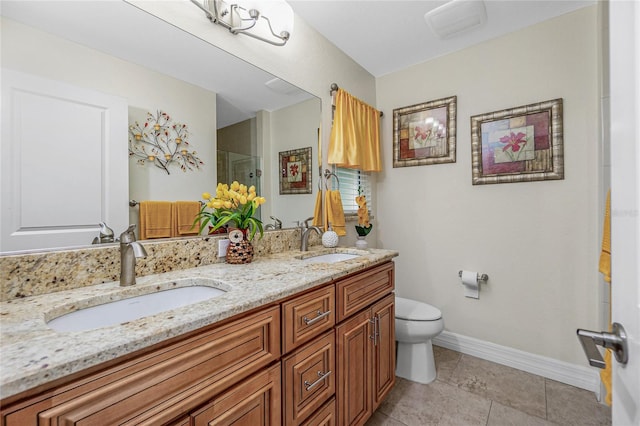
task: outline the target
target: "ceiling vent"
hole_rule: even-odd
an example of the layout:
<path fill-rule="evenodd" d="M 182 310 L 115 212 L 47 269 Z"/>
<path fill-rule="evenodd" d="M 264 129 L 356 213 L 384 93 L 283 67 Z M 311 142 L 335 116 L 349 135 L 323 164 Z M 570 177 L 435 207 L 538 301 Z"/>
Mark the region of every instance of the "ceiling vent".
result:
<path fill-rule="evenodd" d="M 288 95 L 298 94 L 301 90 L 297 87 L 279 78 L 275 78 L 264 83 L 266 87 L 277 93 Z"/>
<path fill-rule="evenodd" d="M 426 22 L 436 36 L 441 39 L 445 39 L 450 38 L 458 34 L 480 26 L 485 23 L 487 18 L 485 6 L 483 0 L 453 0 L 428 12 L 424 16 Z"/>

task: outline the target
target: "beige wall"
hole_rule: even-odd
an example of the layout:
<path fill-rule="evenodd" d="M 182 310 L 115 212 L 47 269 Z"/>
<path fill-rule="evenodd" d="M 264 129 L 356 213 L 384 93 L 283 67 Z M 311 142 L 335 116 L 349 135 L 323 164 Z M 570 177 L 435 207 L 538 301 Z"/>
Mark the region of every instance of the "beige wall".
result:
<path fill-rule="evenodd" d="M 196 151 L 200 159 L 205 163 L 200 170 L 183 173 L 178 166 L 172 167 L 170 176 L 163 170 L 151 165 L 138 166 L 134 160 L 129 159 L 130 198 L 138 200 L 156 199 L 165 200 L 201 199 L 202 182 L 216 183 L 216 94 L 198 87 L 134 64 L 4 18 L 2 18 L 2 66 L 42 77 L 65 82 L 81 87 L 89 88 L 108 94 L 125 98 L 129 105 L 129 121 L 145 122 L 147 111 L 154 113 L 159 109 L 168 113 L 176 121 L 187 124 L 191 135 L 189 139 L 191 149 Z M 123 206 L 129 210 L 131 223 L 137 223 L 138 210 Z"/>
<path fill-rule="evenodd" d="M 448 331 L 581 365 L 585 363 L 584 354 L 575 336 L 576 328 L 599 328 L 598 295 L 599 213 L 598 209 L 600 177 L 598 15 L 594 6 L 377 79 L 378 108 L 384 110 L 383 139 L 384 171 L 378 180 L 377 203 L 378 245 L 399 250 L 396 278 L 398 294 L 431 303 L 442 310 Z M 557 181 L 471 186 L 470 116 L 556 98 L 564 99 L 565 180 Z M 457 163 L 392 169 L 392 109 L 436 99 L 457 94 Z M 490 275 L 489 283 L 481 287 L 480 300 L 464 298 L 458 275 L 460 269 L 474 270 Z"/>
<path fill-rule="evenodd" d="M 313 210 L 318 189 L 318 142 L 318 128 L 320 124 L 320 102 L 316 99 L 311 99 L 289 107 L 274 111 L 269 114 L 270 124 L 270 139 L 268 153 L 265 154 L 265 170 L 266 174 L 273 177 L 269 191 L 272 199 L 268 201 L 270 215 L 278 217 L 286 228 L 295 226 L 295 221 L 301 221 L 313 215 Z M 312 148 L 311 174 L 313 172 L 312 189 L 312 194 L 280 194 L 279 183 L 280 170 L 279 159 L 279 152 L 308 147 Z M 265 223 L 271 223 L 270 217 L 264 216 Z"/>
<path fill-rule="evenodd" d="M 184 2 L 164 1 L 126 0 L 130 3 L 248 62 L 320 98 L 322 102 L 322 134 L 324 159 L 326 157 L 331 121 L 331 97 L 329 93 L 331 84 L 336 83 L 351 93 L 372 105 L 376 105 L 375 80 L 373 76 L 295 15 L 294 29 L 291 39 L 284 47 L 273 46 L 242 35 L 233 36 L 223 27 L 211 24 L 197 7 Z"/>
<path fill-rule="evenodd" d="M 256 148 L 257 144 L 256 125 L 256 119 L 252 118 L 217 130 L 217 149 L 250 156 L 257 155 Z"/>

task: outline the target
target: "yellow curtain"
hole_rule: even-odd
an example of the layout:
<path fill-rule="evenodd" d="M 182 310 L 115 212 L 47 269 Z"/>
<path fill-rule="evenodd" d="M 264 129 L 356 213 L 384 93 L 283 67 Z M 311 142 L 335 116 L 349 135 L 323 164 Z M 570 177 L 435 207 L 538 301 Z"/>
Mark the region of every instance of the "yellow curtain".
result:
<path fill-rule="evenodd" d="M 336 94 L 334 119 L 332 128 L 328 153 L 328 163 L 337 165 L 338 167 L 359 169 L 365 171 L 381 171 L 379 127 L 380 129 L 380 115 L 379 111 L 351 95 L 342 89 L 338 89 Z"/>

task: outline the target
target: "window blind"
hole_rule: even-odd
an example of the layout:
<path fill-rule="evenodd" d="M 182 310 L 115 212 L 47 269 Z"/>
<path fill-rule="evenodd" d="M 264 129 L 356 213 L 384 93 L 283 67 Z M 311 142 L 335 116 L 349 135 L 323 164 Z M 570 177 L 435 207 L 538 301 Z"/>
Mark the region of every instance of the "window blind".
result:
<path fill-rule="evenodd" d="M 339 190 L 340 190 L 343 208 L 345 214 L 357 214 L 358 206 L 354 198 L 359 195 L 365 195 L 367 200 L 367 206 L 370 211 L 371 207 L 372 198 L 371 191 L 371 184 L 370 173 L 355 169 L 336 168 L 335 173 L 338 177 L 340 184 Z"/>

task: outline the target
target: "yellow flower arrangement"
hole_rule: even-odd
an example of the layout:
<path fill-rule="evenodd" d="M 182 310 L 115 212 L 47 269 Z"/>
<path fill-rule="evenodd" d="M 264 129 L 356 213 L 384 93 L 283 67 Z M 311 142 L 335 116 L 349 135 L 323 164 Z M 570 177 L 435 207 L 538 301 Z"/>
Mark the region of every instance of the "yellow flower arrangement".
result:
<path fill-rule="evenodd" d="M 237 228 L 244 230 L 250 229 L 250 235 L 249 240 L 252 240 L 257 232 L 260 231 L 260 239 L 263 235 L 263 229 L 262 222 L 257 218 L 253 217 L 258 207 L 266 202 L 265 198 L 257 195 L 255 186 L 248 187 L 235 181 L 231 185 L 218 183 L 214 197 L 208 192 L 203 193 L 202 197 L 205 202 L 193 225 L 200 222 L 200 233 L 209 223 L 212 227 L 212 232 L 226 225 L 230 222 L 234 222 Z"/>
<path fill-rule="evenodd" d="M 354 198 L 358 206 L 358 212 L 357 210 L 358 220 L 358 225 L 354 226 L 359 236 L 366 236 L 372 229 L 372 225 L 369 221 L 369 215 L 367 205 L 366 196 L 360 195 Z"/>

